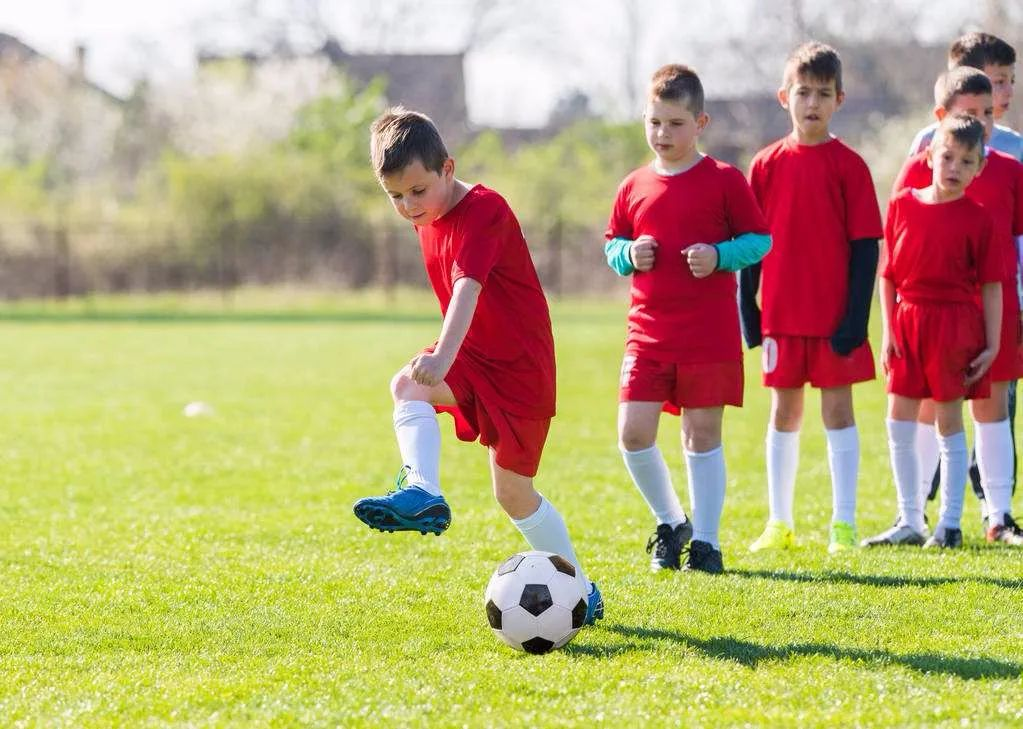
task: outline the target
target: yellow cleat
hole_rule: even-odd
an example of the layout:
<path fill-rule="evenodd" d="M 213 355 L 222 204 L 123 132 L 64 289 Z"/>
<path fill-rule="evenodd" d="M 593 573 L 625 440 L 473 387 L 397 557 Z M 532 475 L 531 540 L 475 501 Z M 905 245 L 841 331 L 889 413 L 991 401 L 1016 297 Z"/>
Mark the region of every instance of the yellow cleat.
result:
<path fill-rule="evenodd" d="M 855 527 L 847 522 L 836 521 L 831 525 L 830 534 L 830 540 L 828 550 L 829 554 L 833 554 L 858 549 Z"/>
<path fill-rule="evenodd" d="M 764 531 L 758 539 L 750 545 L 749 549 L 752 553 L 768 550 L 775 550 L 792 549 L 798 546 L 793 529 L 784 522 L 775 520 L 770 520 Z"/>

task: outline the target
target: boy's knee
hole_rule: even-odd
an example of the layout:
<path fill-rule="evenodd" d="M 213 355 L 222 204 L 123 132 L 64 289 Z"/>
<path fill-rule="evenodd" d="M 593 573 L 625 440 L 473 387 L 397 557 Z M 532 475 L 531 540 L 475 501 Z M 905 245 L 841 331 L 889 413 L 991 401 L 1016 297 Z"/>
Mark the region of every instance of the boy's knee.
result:
<path fill-rule="evenodd" d="M 715 431 L 708 431 L 694 430 L 684 434 L 684 446 L 686 450 L 691 453 L 704 453 L 718 448 L 721 444 L 721 439 L 720 434 Z"/>
<path fill-rule="evenodd" d="M 656 440 L 656 435 L 652 436 L 648 433 L 639 429 L 634 429 L 626 427 L 622 431 L 619 436 L 619 441 L 618 445 L 621 450 L 632 452 L 648 449 L 654 445 Z"/>
<path fill-rule="evenodd" d="M 426 399 L 424 395 L 426 389 L 409 378 L 406 369 L 402 369 L 392 377 L 390 384 L 390 390 L 392 398 L 395 403 L 414 400 L 422 400 Z"/>

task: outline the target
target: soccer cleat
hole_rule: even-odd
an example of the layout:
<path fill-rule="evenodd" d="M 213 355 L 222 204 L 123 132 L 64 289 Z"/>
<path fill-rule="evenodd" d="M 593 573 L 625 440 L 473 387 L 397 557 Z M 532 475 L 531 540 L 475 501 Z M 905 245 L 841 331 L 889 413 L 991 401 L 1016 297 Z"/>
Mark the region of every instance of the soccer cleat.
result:
<path fill-rule="evenodd" d="M 831 523 L 830 532 L 830 537 L 828 549 L 829 554 L 834 554 L 857 549 L 856 532 L 855 527 L 850 523 L 839 521 Z"/>
<path fill-rule="evenodd" d="M 356 502 L 353 508 L 354 513 L 359 519 L 372 528 L 387 532 L 404 531 L 418 531 L 422 534 L 432 533 L 439 535 L 450 526 L 451 518 L 450 508 L 443 496 L 431 494 L 418 486 L 405 484 L 409 467 L 403 465 L 396 480 L 396 488 L 384 496 L 363 498 Z"/>
<path fill-rule="evenodd" d="M 871 547 L 897 545 L 903 545 L 922 546 L 926 540 L 926 535 L 917 531 L 908 525 L 900 522 L 876 536 L 864 539 L 860 545 L 864 547 Z"/>
<path fill-rule="evenodd" d="M 667 569 L 679 570 L 681 566 L 680 557 L 682 549 L 692 538 L 693 530 L 691 520 L 687 520 L 673 528 L 667 524 L 659 524 L 654 535 L 647 542 L 646 551 L 649 555 L 652 551 L 651 564 L 651 569 L 656 572 Z"/>
<path fill-rule="evenodd" d="M 922 546 L 926 549 L 936 548 L 949 549 L 961 548 L 963 541 L 961 529 L 955 528 L 943 528 L 939 527 L 935 531 Z"/>
<path fill-rule="evenodd" d="M 1006 514 L 1004 517 L 1004 525 L 999 525 L 989 526 L 986 534 L 986 538 L 989 543 L 997 543 L 999 542 L 1015 546 L 1023 546 L 1023 529 L 1014 521 L 1010 515 Z"/>
<path fill-rule="evenodd" d="M 683 568 L 686 571 L 701 571 L 713 574 L 719 574 L 723 572 L 722 552 L 707 542 L 693 539 L 687 547 L 688 557 Z"/>
<path fill-rule="evenodd" d="M 595 582 L 591 582 L 589 592 L 587 598 L 587 608 L 583 625 L 594 625 L 596 621 L 604 618 L 604 605 L 601 592 Z"/>
<path fill-rule="evenodd" d="M 755 552 L 770 550 L 794 549 L 797 545 L 793 529 L 784 522 L 779 520 L 770 520 L 759 538 L 750 545 L 749 550 Z"/>

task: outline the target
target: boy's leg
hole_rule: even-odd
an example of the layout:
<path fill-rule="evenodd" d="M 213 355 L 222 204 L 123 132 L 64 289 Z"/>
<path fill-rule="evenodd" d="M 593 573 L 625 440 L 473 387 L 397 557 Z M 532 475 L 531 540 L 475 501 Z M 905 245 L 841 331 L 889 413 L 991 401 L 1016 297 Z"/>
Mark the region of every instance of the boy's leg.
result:
<path fill-rule="evenodd" d="M 960 524 L 962 515 L 965 486 L 968 476 L 969 458 L 962 418 L 962 399 L 952 401 L 935 403 L 935 408 L 941 463 L 941 506 L 938 524 L 932 536 L 925 545 L 929 547 L 959 547 L 962 543 Z"/>
<path fill-rule="evenodd" d="M 355 515 L 370 527 L 386 531 L 415 531 L 441 533 L 449 526 L 451 520 L 449 507 L 441 494 L 439 478 L 440 432 L 434 405 L 456 405 L 455 398 L 449 386 L 444 383 L 431 387 L 415 383 L 408 375 L 408 369 L 404 368 L 391 380 L 391 392 L 395 407 L 393 416 L 396 436 L 402 460 L 407 488 L 400 488 L 382 497 L 370 497 L 359 500 L 354 507 Z"/>
<path fill-rule="evenodd" d="M 938 443 L 938 435 L 935 423 L 936 418 L 934 401 L 928 398 L 922 401 L 917 420 L 918 424 L 916 444 L 919 466 L 919 474 L 921 481 L 920 495 L 922 507 L 926 512 L 926 502 L 935 499 L 940 482 L 940 457 Z"/>
<path fill-rule="evenodd" d="M 750 547 L 751 551 L 756 552 L 767 549 L 781 549 L 795 547 L 793 507 L 795 482 L 798 468 L 800 430 L 803 413 L 804 397 L 803 388 L 776 388 L 772 389 L 772 406 L 766 441 L 766 458 L 769 507 L 769 521 L 763 533 Z"/>
<path fill-rule="evenodd" d="M 490 462 L 495 497 L 532 549 L 555 553 L 570 561 L 576 567 L 576 576 L 589 598 L 589 608 L 587 614 L 587 624 L 603 617 L 602 599 L 596 585 L 587 579 L 576 555 L 564 521 L 554 506 L 535 490 L 532 478 L 501 467 L 496 461 L 496 449 L 489 448 Z"/>
<path fill-rule="evenodd" d="M 719 526 L 725 498 L 726 472 L 721 439 L 723 407 L 687 408 L 683 413 L 683 441 L 692 509 L 694 532 L 686 568 L 718 573 L 723 571 L 719 540 Z"/>
<path fill-rule="evenodd" d="M 851 385 L 821 389 L 821 413 L 826 435 L 829 466 L 831 475 L 833 502 L 831 538 L 828 550 L 833 552 L 855 546 L 855 518 L 860 448 L 857 428 L 854 417 Z"/>
<path fill-rule="evenodd" d="M 1015 458 L 1010 422 L 1008 416 L 1008 400 L 1009 382 L 992 382 L 991 387 L 991 398 L 971 401 L 970 406 L 975 423 L 975 450 L 989 526 L 1003 526 L 1011 511 L 1013 468 Z"/>

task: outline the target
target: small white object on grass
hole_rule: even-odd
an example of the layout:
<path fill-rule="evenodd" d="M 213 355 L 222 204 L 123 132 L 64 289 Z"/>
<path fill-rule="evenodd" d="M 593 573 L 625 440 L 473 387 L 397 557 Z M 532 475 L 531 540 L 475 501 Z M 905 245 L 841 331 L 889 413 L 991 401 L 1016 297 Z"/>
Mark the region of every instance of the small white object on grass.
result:
<path fill-rule="evenodd" d="M 200 401 L 194 401 L 187 404 L 183 410 L 183 414 L 187 417 L 196 417 L 209 416 L 213 414 L 213 408 L 207 403 Z"/>

